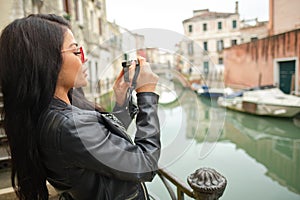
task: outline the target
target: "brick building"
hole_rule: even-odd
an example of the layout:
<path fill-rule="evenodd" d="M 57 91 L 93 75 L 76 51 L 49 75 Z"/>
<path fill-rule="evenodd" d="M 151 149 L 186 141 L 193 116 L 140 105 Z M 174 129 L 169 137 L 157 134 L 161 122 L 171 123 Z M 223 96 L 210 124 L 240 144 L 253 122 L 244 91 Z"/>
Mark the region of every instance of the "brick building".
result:
<path fill-rule="evenodd" d="M 300 31 L 299 27 L 300 23 L 300 15 L 297 10 L 300 5 L 300 0 L 290 0 L 288 3 L 283 0 L 270 0 L 270 18 L 268 30 L 269 36 L 261 39 L 229 48 L 224 50 L 224 59 L 225 71 L 224 75 L 225 85 L 235 88 L 239 88 L 252 87 L 260 85 L 272 84 L 277 85 L 280 89 L 286 93 L 294 93 L 299 94 L 300 84 L 300 69 L 299 59 L 300 57 Z"/>
<path fill-rule="evenodd" d="M 199 76 L 200 72 L 206 80 L 223 80 L 224 61 L 225 59 L 224 49 L 247 42 L 259 39 L 267 36 L 268 32 L 268 26 L 267 22 L 260 22 L 256 19 L 240 20 L 239 5 L 236 1 L 234 12 L 229 13 L 209 11 L 209 9 L 197 10 L 193 10 L 193 17 L 184 20 L 183 23 L 185 37 L 178 45 L 179 53 L 176 62 L 177 69 L 184 73 L 188 73 L 192 71 L 194 76 Z"/>

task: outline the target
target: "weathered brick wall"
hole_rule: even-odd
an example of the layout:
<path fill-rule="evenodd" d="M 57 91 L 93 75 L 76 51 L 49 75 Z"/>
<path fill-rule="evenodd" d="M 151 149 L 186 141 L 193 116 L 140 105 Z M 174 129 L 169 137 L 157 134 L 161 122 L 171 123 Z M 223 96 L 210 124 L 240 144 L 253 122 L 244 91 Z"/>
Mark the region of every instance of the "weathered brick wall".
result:
<path fill-rule="evenodd" d="M 299 64 L 300 54 L 300 29 L 299 29 L 269 37 L 252 42 L 243 44 L 229 48 L 224 50 L 224 60 L 225 70 L 224 77 L 225 85 L 231 87 L 238 88 L 253 87 L 258 85 L 261 75 L 261 85 L 274 84 L 274 59 L 282 59 L 294 57 L 298 58 L 298 65 L 296 66 L 298 70 L 298 77 L 300 77 L 300 68 Z M 300 81 L 296 80 L 296 84 L 300 85 Z"/>
<path fill-rule="evenodd" d="M 291 30 L 295 29 L 300 28 L 300 14 L 299 10 L 300 6 L 300 1 L 298 0 L 274 0 L 274 15 L 274 19 L 273 34 L 277 34 Z"/>

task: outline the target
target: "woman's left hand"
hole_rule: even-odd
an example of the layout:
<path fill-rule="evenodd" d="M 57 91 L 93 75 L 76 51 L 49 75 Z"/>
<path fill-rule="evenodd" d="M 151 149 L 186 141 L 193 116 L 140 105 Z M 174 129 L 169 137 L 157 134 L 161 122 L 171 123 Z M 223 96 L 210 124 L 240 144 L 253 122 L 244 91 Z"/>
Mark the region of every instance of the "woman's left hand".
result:
<path fill-rule="evenodd" d="M 116 102 L 118 106 L 122 106 L 125 102 L 126 98 L 126 95 L 127 91 L 131 84 L 133 76 L 135 72 L 135 68 L 136 64 L 134 60 L 129 68 L 129 77 L 130 83 L 126 82 L 125 83 L 124 76 L 124 70 L 121 70 L 120 74 L 119 75 L 115 81 L 113 87 L 114 92 L 116 100 Z"/>

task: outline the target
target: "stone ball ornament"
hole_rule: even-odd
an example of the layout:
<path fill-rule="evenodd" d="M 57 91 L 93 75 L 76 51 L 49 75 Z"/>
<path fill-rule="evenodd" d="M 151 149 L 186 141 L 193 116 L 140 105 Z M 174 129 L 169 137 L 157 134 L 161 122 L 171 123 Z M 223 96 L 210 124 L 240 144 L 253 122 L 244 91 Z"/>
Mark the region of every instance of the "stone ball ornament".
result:
<path fill-rule="evenodd" d="M 192 174 L 187 178 L 188 184 L 190 185 L 194 192 L 195 198 L 198 200 L 216 200 L 220 198 L 223 194 L 224 191 L 227 184 L 227 182 L 226 178 L 219 173 L 214 169 L 208 168 L 204 167 L 206 168 L 200 168 L 198 169 Z"/>

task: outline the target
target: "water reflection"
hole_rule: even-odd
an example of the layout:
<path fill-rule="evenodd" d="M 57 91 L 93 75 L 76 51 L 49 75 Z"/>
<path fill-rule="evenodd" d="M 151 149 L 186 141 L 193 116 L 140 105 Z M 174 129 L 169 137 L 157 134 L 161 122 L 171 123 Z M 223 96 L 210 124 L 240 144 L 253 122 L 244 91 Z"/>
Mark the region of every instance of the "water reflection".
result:
<path fill-rule="evenodd" d="M 264 117 L 259 117 L 252 115 L 230 111 L 228 110 L 224 130 L 225 132 L 224 137 L 237 145 L 237 147 L 244 150 L 257 161 L 265 166 L 268 170 L 266 175 L 285 187 L 294 192 L 300 194 L 300 139 L 299 128 L 293 125 L 291 119 L 284 119 Z"/>
<path fill-rule="evenodd" d="M 206 142 L 210 142 L 214 143 L 221 139 L 222 134 L 226 115 L 226 109 L 221 107 L 217 106 L 216 101 L 210 99 L 205 97 L 201 98 L 196 97 L 198 102 L 200 98 L 199 108 L 197 110 L 193 105 L 186 103 L 182 104 L 185 109 L 187 113 L 192 113 L 197 112 L 199 116 L 198 117 L 197 124 L 189 122 L 195 120 L 194 116 L 192 116 L 187 119 L 188 127 L 186 131 L 186 136 L 190 139 L 194 139 L 200 143 Z M 195 134 L 195 126 L 198 134 Z"/>
<path fill-rule="evenodd" d="M 294 125 L 292 119 L 262 117 L 226 110 L 218 106 L 216 101 L 200 97 L 189 90 L 176 85 L 176 92 L 178 95 L 178 101 L 169 105 L 160 106 L 159 112 L 162 122 L 162 156 L 159 163 L 169 164 L 165 166 L 179 178 L 184 181 L 188 175 L 196 169 L 200 167 L 206 166 L 214 168 L 225 175 L 228 180 L 228 186 L 222 198 L 226 200 L 242 199 L 247 200 L 253 199 L 278 200 L 284 199 L 295 200 L 300 198 L 300 128 Z M 150 192 L 155 195 L 158 199 L 170 199 L 160 180 L 156 177 L 153 183 L 149 184 Z"/>
<path fill-rule="evenodd" d="M 243 149 L 248 155 L 252 157 L 258 162 L 264 165 L 267 169 L 266 175 L 291 191 L 300 194 L 300 129 L 294 125 L 292 119 L 280 118 L 264 117 L 227 110 L 226 113 L 226 118 L 222 136 L 219 141 L 230 141 L 235 144 L 238 149 Z M 206 132 L 209 127 L 208 125 L 211 121 L 211 113 L 218 113 L 223 111 L 219 108 L 214 100 L 211 100 L 204 97 L 199 98 L 203 106 L 203 115 L 201 123 Z M 203 134 L 199 133 L 195 138 L 201 144 L 204 140 Z M 187 138 L 191 137 L 187 132 Z"/>
<path fill-rule="evenodd" d="M 222 108 L 211 108 L 203 104 L 199 101 L 198 96 L 188 88 L 178 87 L 181 85 L 174 79 L 172 83 L 176 85 L 174 93 L 177 93 L 177 101 L 169 104 L 161 104 L 159 108 L 159 114 L 161 127 L 163 148 L 160 160 L 160 167 L 167 167 L 177 161 L 190 147 L 195 141 L 200 141 L 205 145 L 203 145 L 199 154 L 200 158 L 203 158 L 209 154 L 214 148 L 223 132 L 225 117 L 225 110 Z"/>
<path fill-rule="evenodd" d="M 171 165 L 183 156 L 185 152 L 189 149 L 193 142 L 192 140 L 186 140 L 186 135 L 183 133 L 189 133 L 189 137 L 193 138 L 197 134 L 198 125 L 200 121 L 199 114 L 198 110 L 200 105 L 194 93 L 186 91 L 186 88 L 176 87 L 175 92 L 177 97 L 176 101 L 169 104 L 161 104 L 159 107 L 159 115 L 161 128 L 162 142 L 162 152 L 160 160 L 160 167 L 167 167 Z M 175 82 L 176 85 L 179 84 Z M 191 119 L 187 121 L 186 119 Z M 189 112 L 185 111 L 189 110 Z"/>

